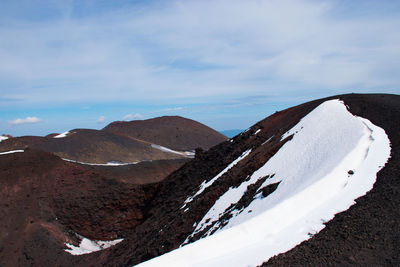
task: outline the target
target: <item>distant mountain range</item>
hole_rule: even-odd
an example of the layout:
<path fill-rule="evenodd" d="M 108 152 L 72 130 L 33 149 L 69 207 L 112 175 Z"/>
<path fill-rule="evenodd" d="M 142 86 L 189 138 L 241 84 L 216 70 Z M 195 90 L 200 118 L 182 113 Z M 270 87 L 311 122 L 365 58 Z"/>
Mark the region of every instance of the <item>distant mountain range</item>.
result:
<path fill-rule="evenodd" d="M 364 95 L 350 94 L 316 100 L 275 113 L 229 140 L 224 141 L 206 150 L 198 150 L 193 159 L 183 159 L 179 168 L 159 160 L 159 166 L 170 166 L 172 173 L 165 178 L 157 178 L 147 183 L 140 177 L 153 171 L 147 170 L 135 177 L 128 174 L 135 172 L 131 165 L 122 165 L 113 170 L 111 166 L 84 165 L 65 161 L 50 153 L 30 148 L 0 154 L 0 194 L 5 197 L 0 198 L 0 266 L 11 266 L 153 266 L 399 266 L 400 228 L 398 223 L 400 200 L 400 96 L 377 94 Z M 101 132 L 137 139 L 138 135 L 123 131 L 118 124 Z M 156 144 L 167 148 L 168 138 L 161 138 L 166 142 Z M 169 145 L 169 149 L 191 148 Z M 153 144 L 154 139 L 149 138 L 143 141 Z"/>
<path fill-rule="evenodd" d="M 192 120 L 176 116 L 167 116 L 146 120 L 126 122 L 114 122 L 107 126 L 102 130 L 80 129 L 75 129 L 62 134 L 51 134 L 45 137 L 31 136 L 26 136 L 6 139 L 0 142 L 0 152 L 5 151 L 24 149 L 27 147 L 38 149 L 53 153 L 63 158 L 78 162 L 104 164 L 111 163 L 132 163 L 147 160 L 173 159 L 193 156 L 195 148 L 201 148 L 205 150 L 227 139 L 227 137 L 204 125 Z"/>

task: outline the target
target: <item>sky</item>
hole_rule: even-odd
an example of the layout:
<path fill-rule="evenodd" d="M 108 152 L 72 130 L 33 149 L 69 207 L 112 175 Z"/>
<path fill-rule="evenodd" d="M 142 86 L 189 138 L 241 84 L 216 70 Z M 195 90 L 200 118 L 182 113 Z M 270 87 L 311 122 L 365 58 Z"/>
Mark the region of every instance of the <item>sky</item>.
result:
<path fill-rule="evenodd" d="M 112 121 L 142 119 L 166 115 L 178 115 L 196 120 L 217 130 L 244 129 L 276 111 L 314 99 L 344 93 L 400 93 L 400 1 L 347 0 L 246 0 L 168 0 L 130 0 L 40 0 L 1 0 L 0 5 L 0 134 L 23 135 L 45 135 L 77 128 L 101 129 Z"/>

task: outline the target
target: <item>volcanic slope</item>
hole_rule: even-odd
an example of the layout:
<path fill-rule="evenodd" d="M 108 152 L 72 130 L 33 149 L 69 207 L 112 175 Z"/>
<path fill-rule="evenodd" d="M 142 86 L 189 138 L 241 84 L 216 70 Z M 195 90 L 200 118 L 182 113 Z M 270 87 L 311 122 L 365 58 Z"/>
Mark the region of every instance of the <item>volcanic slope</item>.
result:
<path fill-rule="evenodd" d="M 399 215 L 399 182 L 398 171 L 400 97 L 396 95 L 343 95 L 310 102 L 276 113 L 229 141 L 220 144 L 203 153 L 197 154 L 195 158 L 161 182 L 150 206 L 147 219 L 139 225 L 120 243 L 108 249 L 75 259 L 78 264 L 88 265 L 127 266 L 142 263 L 146 266 L 255 266 L 261 264 L 279 253 L 285 253 L 265 263 L 272 266 L 305 265 L 315 266 L 336 265 L 399 265 L 399 227 L 396 221 Z"/>
<path fill-rule="evenodd" d="M 149 142 L 180 151 L 188 151 L 193 150 L 199 147 L 206 150 L 219 143 L 228 140 L 225 136 L 214 130 L 196 121 L 177 116 L 165 116 L 146 120 L 136 120 L 128 122 L 122 121 L 113 122 L 104 128 L 103 131 L 114 133 Z"/>
<path fill-rule="evenodd" d="M 13 266 L 130 266 L 141 263 L 152 266 L 255 266 L 264 263 L 268 266 L 324 266 L 328 265 L 399 266 L 400 229 L 398 224 L 400 199 L 399 162 L 400 128 L 400 95 L 343 95 L 310 102 L 276 113 L 256 124 L 241 134 L 206 151 L 197 150 L 196 157 L 159 183 L 144 185 L 131 185 L 99 174 L 80 165 L 64 161 L 47 153 L 33 150 L 0 155 L 0 168 L 1 194 L 8 196 L 0 202 L 1 214 L 5 214 L 1 221 L 0 265 Z M 99 251 L 80 255 L 71 255 L 84 251 L 83 246 L 89 244 L 93 252 L 95 245 L 90 240 L 113 241 L 115 245 Z"/>
<path fill-rule="evenodd" d="M 191 157 L 194 153 L 187 150 L 193 150 L 198 147 L 205 149 L 227 139 L 227 138 L 206 126 L 187 119 L 181 118 L 177 121 L 161 118 L 143 121 L 147 128 L 142 128 L 140 123 L 136 126 L 136 122 L 117 123 L 119 131 L 80 129 L 72 130 L 63 134 L 55 135 L 49 135 L 45 137 L 27 136 L 6 139 L 0 142 L 0 152 L 22 149 L 28 147 L 47 151 L 66 159 L 86 163 L 106 164 L 109 163 L 131 163 L 148 160 L 174 159 Z M 180 127 L 184 131 L 170 130 L 171 126 L 174 130 Z M 143 139 L 133 137 L 135 132 Z M 166 146 L 165 140 L 168 140 L 168 146 Z M 123 134 L 128 131 L 131 135 Z M 182 148 L 178 152 L 176 148 Z M 150 139 L 145 136 L 151 136 Z M 178 125 L 183 122 L 182 126 Z"/>
<path fill-rule="evenodd" d="M 68 247 L 73 249 L 71 253 L 93 251 L 103 248 L 90 240 L 102 240 L 101 245 L 109 245 L 120 241 L 134 228 L 146 218 L 148 204 L 157 189 L 157 184 L 150 184 L 136 185 L 131 179 L 127 182 L 105 176 L 93 170 L 89 170 L 81 165 L 65 161 L 54 155 L 43 151 L 32 149 L 5 154 L 0 152 L 0 266 L 69 266 L 76 257 L 67 252 Z M 78 248 L 82 240 L 90 243 L 85 249 Z"/>

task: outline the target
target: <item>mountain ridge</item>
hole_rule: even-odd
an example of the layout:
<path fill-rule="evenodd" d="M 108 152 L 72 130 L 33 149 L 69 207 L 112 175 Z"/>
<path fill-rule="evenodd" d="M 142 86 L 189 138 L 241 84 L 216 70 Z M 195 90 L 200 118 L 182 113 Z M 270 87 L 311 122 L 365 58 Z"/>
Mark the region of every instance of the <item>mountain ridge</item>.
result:
<path fill-rule="evenodd" d="M 270 149 L 266 148 L 255 153 L 262 153 L 266 156 L 274 154 L 274 150 L 279 150 L 274 144 L 279 144 L 276 139 L 297 123 L 302 117 L 324 101 L 338 98 L 344 101 L 352 111 L 367 118 L 372 118 L 373 123 L 380 125 L 379 120 L 386 120 L 384 127 L 397 127 L 393 121 L 387 121 L 388 114 L 399 114 L 398 106 L 399 102 L 399 96 L 393 95 L 341 95 L 313 101 L 276 113 L 251 127 L 248 131 L 238 136 L 230 142 L 225 142 L 214 147 L 198 158 L 186 164 L 179 170 L 162 182 L 161 187 L 155 200 L 153 214 L 149 219 L 135 229 L 136 234 L 131 238 L 130 245 L 124 242 L 104 253 L 111 256 L 107 259 L 113 262 L 112 255 L 116 249 L 120 252 L 134 250 L 135 254 L 123 258 L 127 260 L 125 265 L 133 265 L 179 247 L 193 230 L 193 224 L 199 221 L 225 189 L 219 188 L 226 183 L 225 188 L 238 183 L 238 177 L 246 177 L 245 173 L 252 169 L 256 169 L 263 164 L 264 160 L 260 161 L 261 157 L 250 158 L 242 162 L 242 168 L 233 172 L 233 169 L 227 172 L 227 177 L 224 181 L 206 189 L 201 200 L 196 202 L 196 207 L 190 208 L 187 213 L 180 209 L 186 197 L 197 190 L 189 190 L 195 186 L 184 185 L 186 177 L 190 177 L 192 183 L 200 185 L 205 177 L 213 177 L 223 170 L 226 166 L 248 149 L 250 144 L 255 141 L 260 145 L 269 139 L 272 134 L 276 136 L 270 140 Z M 134 243 L 143 244 L 142 240 L 155 240 L 144 247 L 131 245 Z M 396 246 L 391 246 L 392 251 L 389 257 L 394 257 L 392 262 L 397 262 L 395 256 Z M 375 256 L 374 261 L 385 262 L 389 258 Z M 167 206 L 163 206 L 164 202 L 156 202 L 161 199 L 170 199 Z M 374 98 L 383 98 L 382 103 L 378 102 L 375 107 Z M 152 229 L 163 229 L 163 235 L 158 238 L 158 231 Z M 384 237 L 391 241 L 391 237 L 386 230 Z M 393 145 L 398 143 L 393 142 L 392 139 L 398 138 L 398 134 L 390 137 Z M 264 130 L 255 135 L 261 125 Z M 335 262 L 335 258 L 330 257 L 328 262 Z M 318 266 L 318 254 L 314 256 Z M 367 112 L 368 109 L 372 110 L 373 116 Z M 215 163 L 217 158 L 221 159 L 219 163 Z M 321 247 L 333 247 L 326 244 Z M 394 213 L 393 208 L 387 213 Z M 304 256 L 304 263 L 309 256 Z M 348 262 L 345 257 L 342 262 Z M 286 126 L 281 123 L 285 120 Z M 237 172 L 243 172 L 242 176 Z M 161 248 L 156 244 L 162 244 Z"/>

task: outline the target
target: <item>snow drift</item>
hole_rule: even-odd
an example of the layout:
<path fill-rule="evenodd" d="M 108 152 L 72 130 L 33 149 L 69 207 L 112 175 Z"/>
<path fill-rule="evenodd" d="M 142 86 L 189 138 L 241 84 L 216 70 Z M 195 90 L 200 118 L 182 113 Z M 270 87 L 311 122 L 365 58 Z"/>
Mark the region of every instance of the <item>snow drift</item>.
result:
<path fill-rule="evenodd" d="M 289 131 L 282 136 L 281 140 L 292 137 L 275 155 L 249 177 L 244 177 L 241 186 L 232 187 L 220 197 L 202 219 L 198 222 L 192 235 L 207 230 L 204 238 L 141 264 L 140 266 L 256 266 L 273 256 L 288 251 L 324 228 L 324 223 L 332 219 L 336 213 L 347 210 L 353 204 L 355 199 L 366 194 L 373 186 L 378 171 L 383 167 L 390 157 L 390 142 L 384 130 L 374 125 L 370 121 L 352 115 L 341 101 L 331 100 L 323 103 L 311 112 Z M 245 193 L 249 185 L 254 185 L 259 179 L 265 179 L 249 206 L 235 210 L 235 206 Z M 273 190 L 266 197 L 261 190 L 273 185 Z M 199 192 L 185 201 L 184 206 L 195 197 L 201 197 L 201 186 Z M 221 216 L 230 214 L 228 221 L 221 223 Z M 242 156 L 246 156 L 252 152 L 244 151 Z M 213 182 L 224 175 L 215 176 Z"/>

